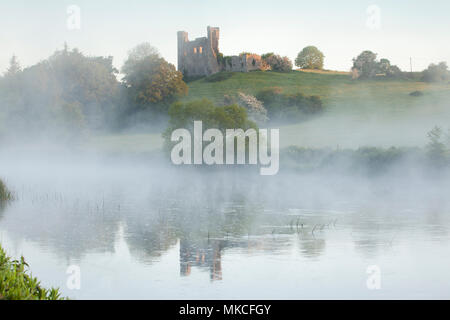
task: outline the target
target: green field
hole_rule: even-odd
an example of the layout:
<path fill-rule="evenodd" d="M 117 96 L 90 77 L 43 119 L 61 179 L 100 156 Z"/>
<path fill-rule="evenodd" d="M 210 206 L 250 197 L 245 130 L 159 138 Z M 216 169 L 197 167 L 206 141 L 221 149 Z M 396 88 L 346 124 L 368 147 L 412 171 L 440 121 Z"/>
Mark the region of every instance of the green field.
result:
<path fill-rule="evenodd" d="M 258 71 L 247 73 L 231 73 L 226 80 L 211 82 L 204 78 L 189 82 L 189 95 L 182 100 L 187 101 L 203 98 L 207 98 L 217 103 L 222 103 L 224 95 L 233 95 L 240 91 L 249 94 L 255 94 L 263 88 L 280 87 L 285 93 L 301 92 L 306 95 L 319 95 L 324 102 L 325 113 L 300 123 L 280 126 L 281 146 L 295 145 L 309 147 L 343 147 L 356 148 L 360 146 L 422 146 L 426 141 L 426 134 L 435 124 L 446 128 L 450 127 L 450 84 L 429 84 L 417 81 L 404 79 L 397 80 L 385 79 L 365 80 L 367 81 L 352 80 L 348 74 L 334 72 L 324 73 L 293 71 L 289 73 L 263 72 Z M 93 138 L 90 144 L 99 148 L 112 149 L 118 148 L 122 151 L 146 151 L 161 147 L 161 137 L 157 134 L 139 134 L 137 135 L 121 135 Z M 408 95 L 414 91 L 422 91 L 424 96 L 416 97 Z"/>

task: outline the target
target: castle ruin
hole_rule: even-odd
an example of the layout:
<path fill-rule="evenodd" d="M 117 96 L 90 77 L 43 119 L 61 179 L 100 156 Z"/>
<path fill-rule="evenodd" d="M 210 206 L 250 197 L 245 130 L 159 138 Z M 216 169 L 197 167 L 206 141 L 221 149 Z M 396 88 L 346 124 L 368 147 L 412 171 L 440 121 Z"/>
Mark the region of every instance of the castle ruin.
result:
<path fill-rule="evenodd" d="M 187 32 L 183 31 L 178 31 L 178 69 L 186 77 L 208 76 L 221 71 L 244 72 L 255 70 L 260 70 L 262 64 L 260 55 L 247 53 L 243 53 L 238 56 L 231 56 L 225 57 L 220 53 L 219 49 L 220 29 L 216 27 L 207 27 L 207 37 L 196 38 L 195 40 L 189 41 Z"/>

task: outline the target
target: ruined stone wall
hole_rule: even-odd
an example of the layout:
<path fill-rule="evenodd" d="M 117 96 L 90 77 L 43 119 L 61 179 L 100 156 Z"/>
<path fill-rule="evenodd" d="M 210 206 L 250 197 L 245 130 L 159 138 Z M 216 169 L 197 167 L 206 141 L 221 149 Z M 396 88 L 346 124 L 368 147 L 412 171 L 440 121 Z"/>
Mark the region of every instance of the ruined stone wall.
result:
<path fill-rule="evenodd" d="M 182 72 L 185 77 L 207 76 L 222 71 L 241 72 L 245 72 L 262 69 L 262 65 L 261 56 L 254 54 L 243 54 L 239 56 L 234 56 L 228 57 L 221 65 L 218 60 L 220 32 L 219 28 L 207 27 L 207 37 L 198 38 L 192 41 L 189 41 L 187 32 L 182 31 L 178 32 L 178 70 Z"/>
<path fill-rule="evenodd" d="M 225 71 L 234 72 L 246 72 L 256 70 L 261 70 L 262 62 L 261 56 L 254 54 L 245 54 L 238 56 L 232 56 L 227 59 L 224 67 Z"/>
<path fill-rule="evenodd" d="M 245 72 L 257 70 L 261 70 L 262 68 L 262 60 L 260 55 L 252 54 L 246 54 L 244 58 L 245 60 L 246 69 Z"/>
<path fill-rule="evenodd" d="M 189 41 L 187 32 L 182 31 L 178 33 L 178 70 L 188 77 L 203 76 L 207 76 L 219 72 L 221 69 L 217 59 L 219 35 L 219 29 L 208 27 L 208 37 L 198 38 L 192 41 Z"/>

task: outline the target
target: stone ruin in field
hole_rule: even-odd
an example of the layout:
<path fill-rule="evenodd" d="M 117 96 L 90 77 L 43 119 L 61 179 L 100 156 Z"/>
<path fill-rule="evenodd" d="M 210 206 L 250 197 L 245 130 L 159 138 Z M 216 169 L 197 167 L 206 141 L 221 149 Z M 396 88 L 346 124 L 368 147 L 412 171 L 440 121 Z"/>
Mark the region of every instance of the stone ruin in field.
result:
<path fill-rule="evenodd" d="M 224 57 L 219 50 L 220 29 L 216 27 L 207 27 L 207 37 L 196 38 L 195 40 L 189 41 L 187 32 L 183 31 L 178 31 L 178 69 L 186 77 L 208 76 L 221 71 L 244 72 L 262 69 L 262 63 L 261 56 L 249 53 L 243 53 L 238 56 L 228 56 Z"/>

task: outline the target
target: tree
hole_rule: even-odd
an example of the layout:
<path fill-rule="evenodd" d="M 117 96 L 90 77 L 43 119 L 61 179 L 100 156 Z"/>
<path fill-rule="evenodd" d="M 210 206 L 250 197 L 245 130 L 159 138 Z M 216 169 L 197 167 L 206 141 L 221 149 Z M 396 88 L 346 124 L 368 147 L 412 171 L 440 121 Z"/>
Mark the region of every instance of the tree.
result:
<path fill-rule="evenodd" d="M 295 61 L 295 65 L 300 68 L 303 69 L 319 69 L 319 70 L 323 69 L 324 61 L 324 55 L 317 47 L 313 46 L 308 46 L 303 49 L 298 55 Z"/>
<path fill-rule="evenodd" d="M 447 152 L 445 144 L 442 140 L 443 132 L 441 128 L 436 125 L 428 134 L 429 142 L 427 146 L 428 155 L 433 165 L 440 166 L 444 165 L 446 162 L 446 154 Z"/>
<path fill-rule="evenodd" d="M 271 70 L 279 72 L 288 72 L 292 71 L 293 65 L 291 61 L 288 57 L 282 57 L 278 55 L 273 54 L 265 58 L 266 64 L 267 63 Z"/>
<path fill-rule="evenodd" d="M 428 68 L 422 72 L 422 80 L 426 82 L 439 82 L 448 81 L 450 78 L 450 72 L 448 71 L 448 67 L 446 62 L 441 62 L 438 64 L 430 64 Z"/>
<path fill-rule="evenodd" d="M 242 129 L 245 131 L 250 128 L 257 129 L 256 123 L 248 119 L 246 108 L 234 104 L 225 106 L 216 106 L 209 100 L 203 99 L 185 103 L 177 102 L 171 105 L 168 112 L 169 118 L 169 126 L 163 134 L 166 149 L 169 150 L 173 144 L 170 140 L 173 131 L 180 128 L 185 128 L 192 131 L 194 121 L 202 121 L 203 126 L 203 130 L 212 129 L 218 129 L 225 134 L 226 129 Z"/>
<path fill-rule="evenodd" d="M 377 73 L 381 75 L 385 75 L 387 77 L 396 77 L 400 76 L 402 72 L 401 72 L 400 68 L 395 65 L 391 65 L 390 61 L 387 59 L 383 58 L 376 64 L 378 65 L 377 69 Z"/>
<path fill-rule="evenodd" d="M 13 55 L 10 60 L 10 63 L 8 68 L 6 72 L 5 71 L 5 76 L 10 76 L 15 75 L 22 71 L 22 69 L 19 62 L 18 61 L 17 57 L 14 55 Z"/>
<path fill-rule="evenodd" d="M 142 109 L 162 107 L 169 104 L 179 97 L 187 94 L 188 88 L 183 79 L 182 73 L 176 70 L 175 66 L 169 63 L 158 54 L 157 50 L 148 44 L 144 43 L 136 47 L 129 52 L 129 57 L 125 62 L 121 72 L 125 74 L 123 81 L 127 88 L 131 102 Z"/>
<path fill-rule="evenodd" d="M 353 59 L 353 66 L 352 70 L 356 70 L 359 78 L 364 79 L 374 77 L 376 74 L 378 65 L 376 60 L 377 54 L 367 50 L 368 51 L 363 51 L 358 57 Z"/>
<path fill-rule="evenodd" d="M 274 55 L 274 53 L 273 52 L 269 52 L 261 55 L 261 59 L 262 63 L 261 64 L 262 70 L 269 70 L 270 68 L 268 61 L 268 58 Z"/>
<path fill-rule="evenodd" d="M 143 43 L 138 45 L 132 49 L 128 53 L 128 59 L 125 61 L 121 71 L 125 74 L 133 73 L 137 67 L 138 64 L 144 60 L 148 59 L 152 59 L 157 60 L 161 57 L 157 49 L 148 43 Z"/>
<path fill-rule="evenodd" d="M 370 51 L 363 51 L 357 58 L 353 59 L 352 77 L 355 79 L 357 78 L 364 79 L 372 78 L 378 75 L 388 77 L 397 77 L 402 74 L 401 70 L 396 65 L 392 65 L 388 59 L 383 58 L 378 61 L 376 60 L 377 54 Z"/>
<path fill-rule="evenodd" d="M 37 133 L 51 134 L 55 137 L 54 132 L 67 133 L 71 136 L 81 132 L 81 128 L 97 129 L 109 127 L 115 114 L 118 103 L 119 83 L 116 77 L 117 71 L 112 64 L 112 57 L 91 57 L 85 56 L 76 49 L 69 50 L 66 45 L 63 50 L 57 51 L 47 59 L 20 72 L 20 77 L 5 77 L 0 83 L 0 105 L 4 106 L 6 122 L 10 125 L 10 132 L 18 133 L 27 132 L 33 135 Z"/>

